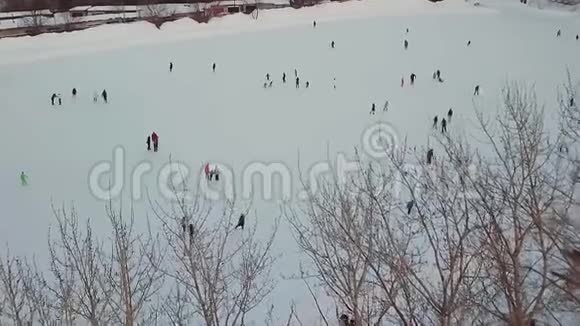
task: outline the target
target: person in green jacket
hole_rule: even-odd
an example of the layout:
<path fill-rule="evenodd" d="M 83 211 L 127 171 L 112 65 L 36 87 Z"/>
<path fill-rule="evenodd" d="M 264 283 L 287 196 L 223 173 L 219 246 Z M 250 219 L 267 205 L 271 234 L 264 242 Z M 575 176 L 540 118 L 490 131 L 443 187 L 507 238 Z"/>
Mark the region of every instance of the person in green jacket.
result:
<path fill-rule="evenodd" d="M 22 171 L 20 177 L 22 186 L 27 186 L 28 184 L 28 176 L 23 172 Z"/>

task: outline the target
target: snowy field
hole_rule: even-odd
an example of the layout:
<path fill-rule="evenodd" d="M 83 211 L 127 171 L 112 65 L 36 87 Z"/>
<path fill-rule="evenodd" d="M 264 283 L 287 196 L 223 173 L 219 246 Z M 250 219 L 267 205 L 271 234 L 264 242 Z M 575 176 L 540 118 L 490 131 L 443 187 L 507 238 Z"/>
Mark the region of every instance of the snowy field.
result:
<path fill-rule="evenodd" d="M 575 13 L 528 8 L 515 1 L 483 1 L 478 8 L 464 1 L 452 0 L 436 5 L 420 0 L 366 0 L 299 10 L 261 11 L 258 21 L 243 15 L 229 16 L 203 26 L 188 20 L 165 25 L 160 31 L 145 23 L 105 26 L 75 33 L 0 40 L 0 208 L 0 240 L 3 252 L 6 243 L 13 254 L 35 255 L 41 260 L 47 257 L 47 230 L 54 222 L 50 203 L 75 205 L 81 216 L 92 219 L 97 231 L 106 231 L 105 201 L 96 198 L 89 187 L 89 173 L 97 163 L 112 160 L 115 147 L 124 149 L 123 205 L 129 207 L 132 195 L 130 172 L 141 163 L 149 161 L 154 169 L 143 177 L 142 190 L 161 200 L 156 176 L 170 160 L 184 162 L 191 170 L 193 186 L 204 163 L 218 163 L 233 173 L 240 212 L 252 204 L 249 218 L 259 220 L 260 227 L 268 228 L 284 201 L 298 201 L 300 169 L 305 174 L 312 165 L 339 157 L 339 152 L 352 159 L 365 131 L 382 121 L 393 126 L 396 139 L 418 147 L 427 145 L 434 115 L 445 116 L 450 107 L 456 112 L 449 131 L 469 133 L 474 125 L 474 102 L 494 114 L 502 86 L 512 80 L 534 85 L 540 102 L 546 106 L 547 125 L 555 127 L 557 88 L 564 80 L 567 67 L 574 76 L 580 76 L 580 42 L 574 39 L 580 31 L 580 17 Z M 243 198 L 243 173 L 256 162 L 284 164 L 293 179 L 290 199 L 279 190 L 271 199 L 264 199 L 257 179 L 252 198 Z M 290 301 L 296 300 L 300 313 L 312 313 L 312 304 L 300 282 L 280 280 L 271 301 L 284 315 Z M 275 251 L 282 256 L 275 276 L 287 276 L 297 272 L 300 259 L 290 232 L 282 226 Z M 144 229 L 146 217 L 153 218 L 145 195 L 134 199 L 137 221 Z M 160 152 L 147 152 L 144 140 L 154 130 L 160 135 Z M 110 103 L 93 103 L 93 93 L 107 89 Z M 64 105 L 51 107 L 50 95 L 61 92 Z M 445 83 L 433 82 L 431 74 L 439 68 Z M 29 176 L 29 186 L 19 186 L 21 170 Z M 299 72 L 301 89 L 294 88 L 294 68 Z M 273 88 L 263 88 L 267 72 L 273 80 Z M 481 95 L 474 99 L 473 86 L 481 84 Z M 411 73 L 418 75 L 413 88 L 408 80 Z M 369 115 L 372 103 L 376 103 L 377 115 Z M 388 113 L 381 111 L 386 100 L 390 101 Z M 74 100 L 70 93 L 74 86 L 79 92 Z M 259 310 L 255 325 L 260 325 L 263 319 Z M 288 76 L 286 85 L 280 80 L 284 71 Z M 168 72 L 169 61 L 175 64 L 172 74 Z M 409 41 L 408 51 L 403 48 L 405 38 Z M 562 37 L 556 38 L 557 29 L 562 29 Z M 214 62 L 218 65 L 214 74 L 211 67 Z M 405 87 L 399 85 L 404 75 Z"/>

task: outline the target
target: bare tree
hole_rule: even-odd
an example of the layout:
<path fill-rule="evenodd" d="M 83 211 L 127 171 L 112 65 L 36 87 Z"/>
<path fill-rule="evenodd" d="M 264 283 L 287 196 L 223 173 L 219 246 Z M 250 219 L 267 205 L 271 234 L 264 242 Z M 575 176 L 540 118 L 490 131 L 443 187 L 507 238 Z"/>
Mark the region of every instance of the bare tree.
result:
<path fill-rule="evenodd" d="M 569 70 L 567 72 L 567 77 L 565 82 L 560 91 L 559 95 L 560 119 L 561 117 L 560 126 L 562 131 L 566 137 L 574 142 L 580 141 L 580 106 L 578 96 L 580 85 L 580 83 L 574 81 Z"/>
<path fill-rule="evenodd" d="M 110 303 L 116 322 L 127 326 L 137 325 L 148 322 L 148 318 L 152 316 L 153 308 L 150 301 L 159 291 L 163 285 L 164 275 L 161 271 L 161 266 L 163 262 L 164 250 L 160 244 L 158 236 L 152 234 L 150 230 L 146 233 L 137 233 L 134 229 L 134 213 L 131 207 L 129 218 L 124 218 L 122 209 L 115 211 L 109 202 L 107 213 L 112 229 L 110 255 L 103 255 L 102 263 L 105 268 L 105 274 L 108 278 L 107 282 L 113 287 L 112 296 Z"/>
<path fill-rule="evenodd" d="M 111 319 L 111 310 L 109 306 L 113 289 L 106 276 L 107 271 L 101 263 L 103 253 L 101 246 L 93 233 L 89 220 L 82 230 L 76 209 L 72 208 L 69 213 L 64 207 L 59 210 L 53 209 L 54 215 L 57 221 L 57 237 L 53 239 L 49 232 L 50 270 L 55 281 L 49 286 L 55 297 L 63 323 L 72 325 L 77 315 L 93 326 L 107 324 Z"/>
<path fill-rule="evenodd" d="M 168 211 L 158 204 L 152 204 L 155 213 L 161 223 L 172 261 L 177 265 L 172 268 L 166 268 L 165 273 L 175 280 L 181 290 L 179 300 L 186 303 L 186 307 L 182 308 L 192 313 L 196 320 L 202 320 L 204 325 L 213 326 L 243 325 L 247 314 L 264 301 L 274 287 L 274 281 L 271 276 L 271 270 L 275 260 L 271 253 L 279 219 L 275 219 L 273 230 L 263 241 L 257 237 L 257 220 L 252 217 L 252 222 L 246 221 L 244 229 L 234 229 L 235 223 L 238 219 L 234 214 L 233 203 L 226 203 L 222 212 L 215 212 L 210 206 L 206 206 L 196 200 L 191 203 L 186 203 L 185 199 L 176 197 L 177 201 Z M 191 319 L 188 324 L 194 323 Z"/>
<path fill-rule="evenodd" d="M 481 249 L 477 257 L 478 262 L 483 268 L 478 280 L 480 293 L 476 303 L 486 315 L 486 320 L 497 320 L 514 325 L 527 325 L 533 320 L 558 320 L 558 313 L 562 307 L 559 292 L 563 288 L 557 288 L 550 269 L 561 265 L 564 242 L 564 228 L 560 222 L 568 216 L 575 182 L 571 176 L 572 166 L 558 151 L 559 137 L 551 143 L 544 129 L 543 109 L 538 107 L 534 92 L 514 83 L 503 90 L 503 107 L 494 124 L 486 119 L 482 113 L 478 113 L 480 127 L 493 154 L 478 161 L 476 168 L 480 173 L 477 177 L 469 176 L 474 192 L 469 204 Z"/>
<path fill-rule="evenodd" d="M 322 287 L 330 298 L 357 321 L 357 325 L 378 324 L 382 319 L 388 306 L 379 304 L 373 299 L 377 296 L 370 282 L 370 270 L 372 246 L 368 246 L 365 230 L 376 216 L 369 210 L 369 206 L 360 193 L 352 196 L 351 190 L 347 186 L 343 187 L 334 179 L 330 183 L 322 185 L 316 194 L 309 189 L 309 199 L 305 208 L 298 212 L 291 209 L 287 216 L 294 232 L 294 236 L 299 246 L 309 259 L 309 264 L 300 268 L 300 276 L 314 300 L 315 305 L 325 325 L 333 324 L 318 301 L 317 297 L 311 288 L 308 279 L 314 279 L 317 285 Z M 304 219 L 303 214 L 309 218 Z"/>
<path fill-rule="evenodd" d="M 289 217 L 299 246 L 308 256 L 314 277 L 333 299 L 354 316 L 355 325 L 377 324 L 379 317 L 403 325 L 429 324 L 448 325 L 485 324 L 497 322 L 526 326 L 534 320 L 558 322 L 561 310 L 578 310 L 577 299 L 569 300 L 574 294 L 553 274 L 556 268 L 570 268 L 572 260 L 564 254 L 566 243 L 577 239 L 578 235 L 570 237 L 567 227 L 575 184 L 571 163 L 559 149 L 560 136 L 550 142 L 544 130 L 544 118 L 533 93 L 518 85 L 511 85 L 504 90 L 504 107 L 493 125 L 480 110 L 478 114 L 481 132 L 490 150 L 486 156 L 474 152 L 464 137 L 441 136 L 438 140 L 439 157 L 428 165 L 422 156 L 414 157 L 406 150 L 390 153 L 388 162 L 381 162 L 381 170 L 361 165 L 360 171 L 348 184 L 340 184 L 333 179 L 308 196 L 307 207 L 302 216 L 294 214 Z"/>
<path fill-rule="evenodd" d="M 12 256 L 8 250 L 5 257 L 0 262 L 0 302 L 3 302 L 4 309 L 3 315 L 11 321 L 15 326 L 25 326 L 33 322 L 35 317 L 35 312 L 33 303 L 29 300 L 30 298 L 27 291 L 31 284 L 26 284 L 30 279 L 26 269 L 22 267 L 22 262 L 19 257 Z"/>

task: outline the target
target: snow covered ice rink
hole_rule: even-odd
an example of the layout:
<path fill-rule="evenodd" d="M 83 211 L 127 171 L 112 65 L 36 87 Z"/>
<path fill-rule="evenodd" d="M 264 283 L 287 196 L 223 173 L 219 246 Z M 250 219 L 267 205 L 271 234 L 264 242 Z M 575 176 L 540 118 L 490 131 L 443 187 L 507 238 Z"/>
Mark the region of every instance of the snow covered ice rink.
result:
<path fill-rule="evenodd" d="M 511 80 L 535 86 L 540 103 L 545 105 L 547 126 L 556 126 L 558 86 L 564 82 L 568 68 L 574 77 L 580 76 L 580 42 L 574 39 L 580 32 L 579 14 L 522 7 L 518 1 L 483 1 L 477 7 L 468 2 L 452 0 L 436 5 L 420 0 L 365 0 L 298 10 L 261 11 L 258 21 L 243 15 L 225 17 L 203 26 L 187 19 L 164 25 L 160 31 L 145 23 L 106 26 L 74 33 L 0 40 L 0 223 L 1 252 L 7 243 L 12 254 L 35 255 L 42 260 L 47 258 L 47 230 L 54 221 L 50 204 L 74 206 L 82 217 L 91 218 L 96 230 L 105 232 L 108 223 L 104 211 L 105 202 L 92 196 L 89 186 L 89 172 L 97 163 L 111 160 L 114 148 L 124 148 L 125 186 L 121 197 L 126 208 L 131 203 L 131 170 L 141 162 L 150 162 L 154 169 L 143 177 L 142 189 L 158 197 L 157 174 L 170 159 L 183 162 L 197 175 L 206 162 L 217 162 L 231 168 L 239 192 L 245 167 L 257 162 L 284 164 L 292 174 L 292 202 L 300 191 L 299 171 L 325 160 L 334 161 L 340 152 L 352 159 L 366 129 L 381 121 L 393 125 L 398 140 L 419 147 L 426 146 L 435 114 L 444 117 L 450 107 L 455 111 L 449 131 L 469 133 L 474 126 L 474 101 L 494 114 L 504 85 Z M 271 200 L 263 200 L 261 187 L 255 187 L 253 201 L 238 194 L 240 212 L 253 203 L 248 219 L 259 219 L 260 228 L 268 229 L 273 219 L 280 215 L 280 205 L 285 199 L 279 190 Z M 302 314 L 314 313 L 310 299 L 300 282 L 280 280 L 270 300 L 284 314 L 290 301 L 295 299 Z M 282 255 L 274 276 L 287 276 L 297 272 L 300 259 L 292 236 L 283 225 L 276 242 L 276 253 Z M 145 195 L 134 202 L 138 226 L 144 229 L 147 216 L 154 221 Z M 146 152 L 145 138 L 154 130 L 160 135 L 160 152 Z M 107 89 L 109 104 L 93 103 L 93 93 Z M 50 95 L 62 93 L 63 106 L 50 106 Z M 430 75 L 439 68 L 445 83 L 435 83 Z M 20 171 L 29 175 L 29 187 L 20 186 Z M 300 73 L 301 89 L 294 88 L 294 68 Z M 273 88 L 262 88 L 267 72 L 273 80 Z M 263 310 L 258 309 L 254 325 L 261 325 Z M 473 88 L 481 84 L 482 95 L 474 99 Z M 412 72 L 418 77 L 412 88 L 408 79 Z M 377 104 L 377 115 L 368 114 L 373 102 Z M 73 86 L 79 90 L 75 100 L 70 96 Z M 386 100 L 390 101 L 388 113 L 381 111 Z M 168 72 L 169 61 L 175 64 L 172 74 Z M 283 71 L 287 73 L 287 84 L 281 82 Z M 405 38 L 409 41 L 409 50 L 402 48 Z M 211 68 L 212 62 L 218 64 L 215 74 Z M 557 29 L 562 29 L 562 37 L 556 38 Z M 191 184 L 197 184 L 197 176 L 192 176 Z M 312 20 L 319 22 L 314 30 Z M 405 77 L 404 89 L 399 83 Z"/>

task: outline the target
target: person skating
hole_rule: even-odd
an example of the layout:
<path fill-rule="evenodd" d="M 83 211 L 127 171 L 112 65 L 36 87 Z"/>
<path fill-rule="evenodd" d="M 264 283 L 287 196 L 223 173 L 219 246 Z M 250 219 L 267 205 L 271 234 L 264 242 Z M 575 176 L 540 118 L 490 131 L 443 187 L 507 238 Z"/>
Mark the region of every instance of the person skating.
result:
<path fill-rule="evenodd" d="M 404 86 L 404 77 L 402 77 L 401 80 L 400 85 L 402 89 Z"/>
<path fill-rule="evenodd" d="M 269 81 L 270 81 L 270 76 L 268 72 L 266 75 L 266 80 Z"/>
<path fill-rule="evenodd" d="M 406 34 L 410 33 L 409 32 L 409 28 L 406 28 Z"/>
<path fill-rule="evenodd" d="M 436 71 L 434 71 L 432 77 L 433 80 L 436 80 L 437 79 L 437 75 Z"/>
<path fill-rule="evenodd" d="M 579 39 L 579 35 L 577 33 L 576 38 L 577 42 Z"/>
<path fill-rule="evenodd" d="M 333 87 L 336 91 L 337 86 L 336 85 L 336 78 L 333 78 Z"/>
<path fill-rule="evenodd" d="M 468 40 L 467 45 L 468 48 L 471 44 L 471 40 Z"/>
<path fill-rule="evenodd" d="M 286 74 L 284 71 L 282 78 L 283 83 L 286 83 Z"/>
<path fill-rule="evenodd" d="M 434 128 L 436 129 L 438 125 L 438 116 L 436 115 L 433 120 L 433 128 Z"/>
<path fill-rule="evenodd" d="M 334 49 L 335 47 L 335 41 L 332 41 L 331 44 L 331 48 Z"/>
<path fill-rule="evenodd" d="M 76 97 L 77 93 L 77 89 L 75 88 L 73 88 L 72 91 L 72 96 L 75 97 Z"/>
<path fill-rule="evenodd" d="M 58 98 L 58 102 L 59 106 L 62 106 L 62 99 L 60 95 L 60 94 L 56 97 Z"/>
<path fill-rule="evenodd" d="M 306 88 L 308 89 L 310 85 L 309 81 L 307 81 L 305 85 Z"/>
<path fill-rule="evenodd" d="M 54 92 L 51 97 L 51 103 L 54 107 L 55 103 L 55 99 L 57 98 L 57 96 Z"/>
<path fill-rule="evenodd" d="M 434 153 L 433 149 L 429 149 L 427 153 L 427 164 L 432 164 L 432 160 L 433 160 Z"/>
<path fill-rule="evenodd" d="M 215 74 L 216 67 L 216 63 L 213 63 L 212 68 L 212 70 Z"/>
<path fill-rule="evenodd" d="M 236 224 L 235 229 L 241 228 L 242 230 L 244 229 L 245 221 L 245 214 L 242 213 L 239 218 L 237 225 Z"/>
<path fill-rule="evenodd" d="M 475 96 L 479 95 L 480 91 L 480 86 L 478 85 L 476 85 L 474 91 L 474 96 Z"/>
<path fill-rule="evenodd" d="M 108 95 L 106 90 L 103 90 L 102 94 L 101 95 L 105 103 L 108 103 Z"/>
<path fill-rule="evenodd" d="M 313 27 L 316 28 L 317 24 L 317 22 L 315 21 L 313 21 Z"/>
<path fill-rule="evenodd" d="M 300 81 L 299 77 L 296 77 L 296 88 L 299 88 L 300 86 Z"/>
<path fill-rule="evenodd" d="M 436 71 L 436 78 L 439 80 L 441 80 L 441 73 L 439 69 Z"/>
<path fill-rule="evenodd" d="M 209 163 L 206 163 L 205 167 L 204 165 L 204 171 L 206 178 L 207 179 L 211 181 L 211 169 Z"/>
<path fill-rule="evenodd" d="M 371 109 L 370 114 L 374 115 L 376 112 L 376 107 L 375 103 L 372 103 L 372 105 Z"/>
<path fill-rule="evenodd" d="M 27 186 L 28 184 L 28 176 L 23 172 L 22 171 L 20 176 L 21 184 L 23 186 Z"/>
<path fill-rule="evenodd" d="M 268 84 L 267 82 L 264 82 L 263 86 L 265 90 L 267 88 Z"/>
<path fill-rule="evenodd" d="M 271 88 L 272 88 L 273 84 L 273 81 L 270 81 L 268 87 Z"/>
<path fill-rule="evenodd" d="M 409 44 L 408 40 L 404 40 L 404 49 L 407 50 L 409 45 Z"/>
<path fill-rule="evenodd" d="M 414 200 L 412 200 L 406 203 L 408 204 L 406 205 L 407 209 L 407 214 L 410 215 L 413 207 L 414 205 Z"/>
<path fill-rule="evenodd" d="M 170 62 L 169 67 L 169 72 L 171 73 L 173 70 L 173 64 L 174 63 Z"/>
<path fill-rule="evenodd" d="M 441 122 L 441 124 L 442 130 L 441 128 L 442 133 L 446 133 L 447 131 L 447 122 L 445 118 L 443 118 Z"/>
<path fill-rule="evenodd" d="M 216 165 L 212 171 L 212 175 L 215 177 L 215 181 L 219 181 L 219 174 L 220 176 L 219 170 L 217 166 Z"/>
<path fill-rule="evenodd" d="M 194 232 L 194 228 L 193 224 L 189 224 L 189 231 L 190 241 L 194 240 L 193 239 Z"/>
<path fill-rule="evenodd" d="M 299 77 L 298 76 L 298 74 L 297 69 L 294 69 L 295 78 Z"/>
<path fill-rule="evenodd" d="M 574 97 L 571 97 L 570 100 L 570 107 L 574 107 L 575 105 L 575 101 Z"/>
<path fill-rule="evenodd" d="M 147 145 L 147 150 L 150 151 L 151 149 L 151 136 L 148 136 L 147 139 L 146 143 Z"/>
<path fill-rule="evenodd" d="M 451 122 L 452 117 L 453 115 L 453 111 L 451 107 L 448 111 L 447 115 L 449 123 L 450 122 Z"/>
<path fill-rule="evenodd" d="M 153 132 L 151 136 L 151 139 L 153 143 L 154 152 L 156 152 L 158 151 L 158 147 L 159 143 L 158 144 L 159 139 L 158 134 L 157 136 L 156 132 Z"/>
<path fill-rule="evenodd" d="M 383 107 L 383 111 L 388 111 L 389 107 L 389 102 L 387 99 Z"/>
<path fill-rule="evenodd" d="M 416 76 L 413 72 L 410 76 L 411 85 L 414 85 L 416 77 Z"/>
<path fill-rule="evenodd" d="M 557 32 L 557 37 L 560 37 L 561 36 L 561 32 L 560 28 Z"/>

